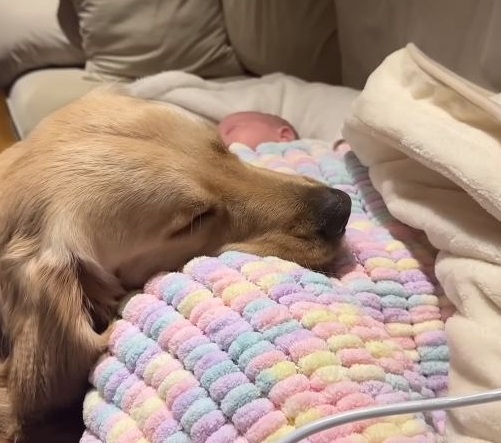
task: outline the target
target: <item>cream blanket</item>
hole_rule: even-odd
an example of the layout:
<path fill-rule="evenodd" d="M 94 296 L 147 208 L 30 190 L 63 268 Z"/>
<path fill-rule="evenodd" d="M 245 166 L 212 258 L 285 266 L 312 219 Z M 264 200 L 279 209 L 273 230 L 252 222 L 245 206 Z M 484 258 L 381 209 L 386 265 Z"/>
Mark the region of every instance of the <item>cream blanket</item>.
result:
<path fill-rule="evenodd" d="M 458 310 L 446 325 L 451 354 L 450 393 L 459 395 L 501 387 L 501 108 L 493 93 L 482 89 L 456 76 L 426 57 L 413 44 L 389 56 L 370 77 L 364 90 L 354 104 L 343 133 L 362 163 L 368 166 L 373 184 L 382 195 L 391 213 L 406 224 L 425 231 L 431 242 L 440 251 L 436 264 L 436 274 L 448 297 Z M 501 442 L 501 403 L 454 410 L 448 416 L 447 441 L 454 443 L 469 442 Z"/>
<path fill-rule="evenodd" d="M 352 102 L 360 92 L 344 86 L 332 86 L 320 83 L 309 83 L 281 73 L 267 75 L 260 78 L 253 78 L 224 81 L 208 81 L 194 75 L 176 71 L 170 71 L 141 79 L 126 87 L 131 94 L 138 97 L 175 104 L 198 115 L 217 122 L 228 114 L 240 111 L 260 111 L 279 115 L 291 122 L 302 137 L 333 141 L 340 138 L 342 125 Z"/>

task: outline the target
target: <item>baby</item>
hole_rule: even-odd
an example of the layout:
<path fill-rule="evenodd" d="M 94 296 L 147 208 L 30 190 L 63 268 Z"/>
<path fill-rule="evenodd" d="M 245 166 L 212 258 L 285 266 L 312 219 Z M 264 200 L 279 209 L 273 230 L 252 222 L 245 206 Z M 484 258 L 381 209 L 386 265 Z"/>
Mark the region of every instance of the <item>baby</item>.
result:
<path fill-rule="evenodd" d="M 221 136 L 225 145 L 229 147 L 232 143 L 237 142 L 244 144 L 254 150 L 260 144 L 266 142 L 288 142 L 299 139 L 299 135 L 295 129 L 290 123 L 278 116 L 259 112 L 239 112 L 228 115 L 219 123 L 218 128 Z"/>

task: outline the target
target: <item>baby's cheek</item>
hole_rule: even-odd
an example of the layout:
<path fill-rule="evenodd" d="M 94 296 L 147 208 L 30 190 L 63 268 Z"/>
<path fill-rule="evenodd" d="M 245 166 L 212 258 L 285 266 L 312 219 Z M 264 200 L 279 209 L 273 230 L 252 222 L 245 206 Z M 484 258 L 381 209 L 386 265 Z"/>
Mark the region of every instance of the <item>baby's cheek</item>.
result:
<path fill-rule="evenodd" d="M 231 137 L 228 136 L 223 133 L 220 133 L 221 139 L 222 139 L 225 146 L 228 147 L 232 142 Z"/>
<path fill-rule="evenodd" d="M 240 141 L 238 134 L 236 130 L 231 130 L 233 131 L 222 131 L 220 134 L 223 141 L 226 146 L 228 147 L 234 142 Z"/>
<path fill-rule="evenodd" d="M 253 149 L 260 143 L 259 141 L 261 137 L 257 131 L 253 131 L 252 129 L 242 128 L 243 129 L 233 130 L 229 136 L 232 142 L 239 142 L 248 146 Z"/>
<path fill-rule="evenodd" d="M 267 142 L 280 142 L 279 132 L 271 128 L 264 128 L 260 127 L 246 126 L 247 127 L 234 128 L 226 134 L 222 134 L 223 141 L 227 147 L 228 146 L 235 142 L 241 143 L 252 149 L 254 149 L 261 144 Z"/>

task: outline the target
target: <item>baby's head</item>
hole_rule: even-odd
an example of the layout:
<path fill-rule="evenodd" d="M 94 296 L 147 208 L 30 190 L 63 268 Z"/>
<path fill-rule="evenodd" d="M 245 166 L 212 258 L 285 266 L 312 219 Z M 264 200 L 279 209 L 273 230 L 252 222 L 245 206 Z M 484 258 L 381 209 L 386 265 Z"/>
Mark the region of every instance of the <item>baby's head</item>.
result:
<path fill-rule="evenodd" d="M 228 146 L 235 142 L 243 143 L 253 149 L 263 142 L 285 142 L 295 140 L 299 138 L 298 134 L 292 125 L 288 122 L 280 117 L 275 115 L 257 112 L 238 112 L 227 116 L 220 122 L 218 126 L 220 134 L 226 146 Z"/>

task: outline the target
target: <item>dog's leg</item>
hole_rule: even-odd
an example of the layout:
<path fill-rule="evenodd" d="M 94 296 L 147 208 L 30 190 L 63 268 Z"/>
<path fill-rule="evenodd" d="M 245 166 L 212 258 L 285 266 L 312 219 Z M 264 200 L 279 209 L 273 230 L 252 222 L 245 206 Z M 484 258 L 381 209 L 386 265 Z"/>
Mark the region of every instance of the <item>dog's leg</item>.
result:
<path fill-rule="evenodd" d="M 0 411 L 0 422 L 11 423 L 3 431 L 0 426 L 0 432 L 15 433 L 23 425 L 23 421 L 37 418 L 42 410 L 46 412 L 68 406 L 81 399 L 86 388 L 89 371 L 100 354 L 105 351 L 111 331 L 111 326 L 99 334 L 93 328 L 91 308 L 95 308 L 96 293 L 91 303 L 82 286 L 82 263 L 70 254 L 62 254 L 47 250 L 32 257 L 25 263 L 15 268 L 16 293 L 16 318 L 9 322 L 17 329 L 11 334 L 10 354 L 3 366 L 4 383 L 3 390 L 7 384 L 6 403 Z M 87 274 L 85 278 L 94 290 L 107 279 Z M 101 293 L 112 299 L 115 287 L 99 287 Z M 1 261 L 4 265 L 10 261 L 8 252 Z M 108 310 L 104 308 L 99 313 L 100 318 Z"/>
<path fill-rule="evenodd" d="M 2 364 L 8 356 L 10 347 L 8 338 L 4 332 L 4 328 L 2 324 L 2 319 L 0 315 L 0 443 L 5 443 L 2 439 L 2 435 L 13 435 L 15 432 L 15 427 L 13 427 L 12 419 L 13 413 L 12 404 L 9 393 L 7 389 L 7 380 L 8 376 L 7 365 Z"/>
<path fill-rule="evenodd" d="M 4 363 L 5 364 L 0 364 L 0 443 L 12 443 L 16 434 L 19 432 L 19 425 L 15 415 L 14 407 L 8 387 L 8 365 Z"/>

